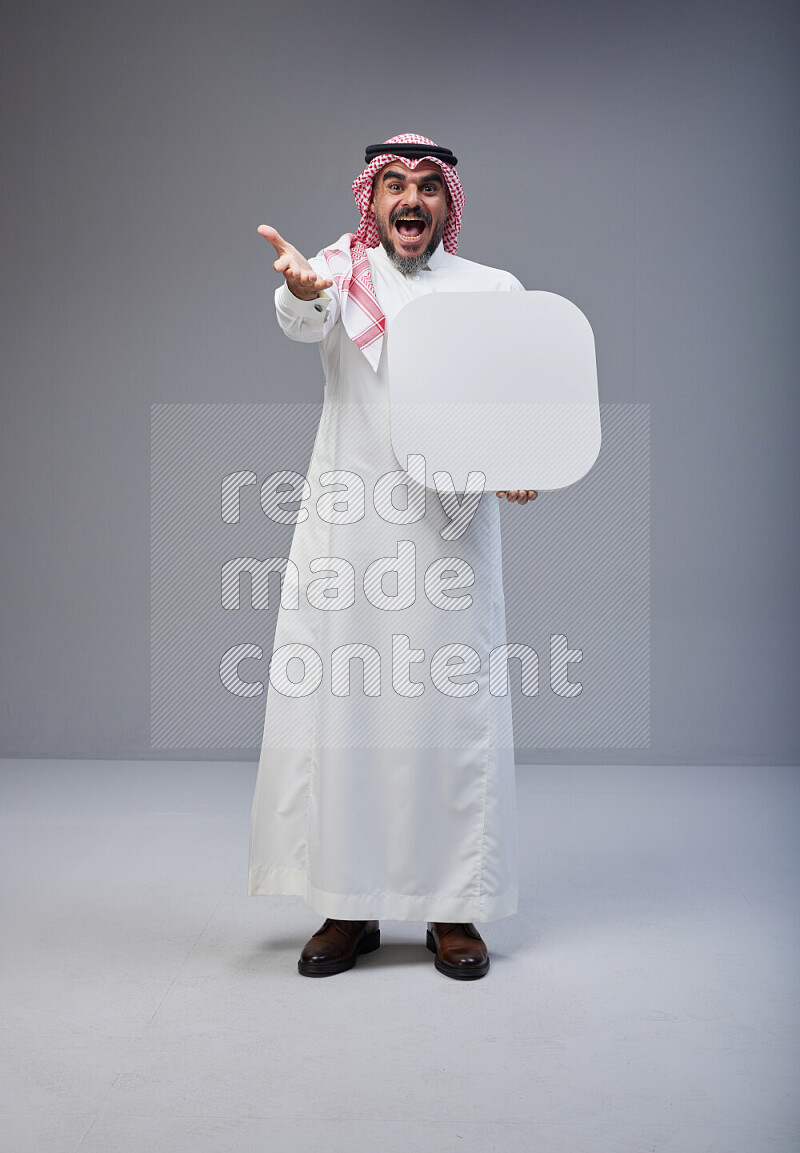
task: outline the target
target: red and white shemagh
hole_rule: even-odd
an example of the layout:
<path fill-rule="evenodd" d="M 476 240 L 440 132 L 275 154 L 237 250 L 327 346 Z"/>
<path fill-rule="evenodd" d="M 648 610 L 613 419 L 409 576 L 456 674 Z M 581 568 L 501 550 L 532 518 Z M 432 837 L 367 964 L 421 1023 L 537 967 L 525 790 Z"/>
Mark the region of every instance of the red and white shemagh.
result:
<path fill-rule="evenodd" d="M 454 168 L 434 156 L 424 157 L 414 160 L 395 155 L 389 150 L 392 144 L 427 144 L 437 147 L 434 141 L 416 134 L 405 133 L 386 140 L 387 151 L 374 157 L 351 186 L 362 218 L 357 233 L 346 233 L 332 246 L 323 250 L 333 280 L 339 290 L 342 320 L 347 334 L 364 354 L 374 370 L 378 368 L 385 328 L 385 319 L 373 286 L 366 249 L 376 247 L 380 243 L 374 215 L 370 209 L 373 193 L 373 180 L 376 174 L 389 163 L 398 161 L 413 170 L 423 161 L 433 162 L 441 168 L 450 196 L 449 213 L 445 224 L 442 241 L 445 251 L 456 253 L 465 197 L 462 186 Z"/>

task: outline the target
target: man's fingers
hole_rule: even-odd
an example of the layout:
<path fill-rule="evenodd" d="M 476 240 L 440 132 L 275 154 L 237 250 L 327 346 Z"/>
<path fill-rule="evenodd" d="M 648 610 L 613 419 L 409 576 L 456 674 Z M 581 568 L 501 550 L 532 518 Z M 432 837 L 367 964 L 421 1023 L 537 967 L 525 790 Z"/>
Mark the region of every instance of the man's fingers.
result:
<path fill-rule="evenodd" d="M 538 495 L 537 490 L 503 490 L 495 492 L 499 499 L 505 497 L 510 502 L 516 502 L 520 504 L 525 504 L 530 500 L 534 500 Z"/>
<path fill-rule="evenodd" d="M 294 281 L 303 282 L 308 279 L 309 271 L 301 267 L 292 259 L 290 255 L 286 254 L 274 262 L 274 269 Z"/>
<path fill-rule="evenodd" d="M 298 268 L 295 266 L 289 266 L 287 270 L 287 276 L 296 282 L 306 287 L 313 285 L 318 286 L 322 285 L 331 286 L 332 281 L 319 276 L 315 270 Z"/>
<path fill-rule="evenodd" d="M 329 279 L 318 276 L 314 270 L 299 269 L 289 267 L 284 274 L 290 290 L 295 290 L 306 299 L 311 298 L 304 295 L 307 293 L 319 293 L 332 286 L 333 282 Z"/>
<path fill-rule="evenodd" d="M 258 233 L 274 246 L 279 253 L 283 253 L 286 248 L 286 243 L 277 230 L 267 225 L 262 225 L 257 228 Z"/>
<path fill-rule="evenodd" d="M 313 269 L 309 270 L 293 267 L 288 268 L 287 275 L 298 284 L 304 287 L 309 287 L 315 284 L 318 278 L 316 273 Z"/>

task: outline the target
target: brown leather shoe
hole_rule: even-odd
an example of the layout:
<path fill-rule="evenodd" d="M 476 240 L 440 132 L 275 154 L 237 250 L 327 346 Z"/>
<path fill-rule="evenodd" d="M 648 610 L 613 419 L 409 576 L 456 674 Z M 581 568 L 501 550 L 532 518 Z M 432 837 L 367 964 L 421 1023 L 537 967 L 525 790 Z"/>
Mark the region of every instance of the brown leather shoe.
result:
<path fill-rule="evenodd" d="M 325 976 L 335 974 L 353 967 L 359 954 L 374 951 L 380 944 L 379 920 L 337 920 L 328 918 L 304 946 L 298 961 L 299 974 L 310 976 Z"/>
<path fill-rule="evenodd" d="M 487 947 L 473 923 L 428 922 L 427 937 L 426 942 L 428 949 L 435 953 L 434 963 L 437 970 L 450 977 L 463 980 L 474 979 L 484 976 L 489 969 L 490 961 Z"/>

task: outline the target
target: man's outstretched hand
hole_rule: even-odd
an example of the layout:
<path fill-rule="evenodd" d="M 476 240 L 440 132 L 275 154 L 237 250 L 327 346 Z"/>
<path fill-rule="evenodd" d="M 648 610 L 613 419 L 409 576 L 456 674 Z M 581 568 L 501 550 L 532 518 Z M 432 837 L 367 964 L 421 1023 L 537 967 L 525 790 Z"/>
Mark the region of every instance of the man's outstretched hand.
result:
<path fill-rule="evenodd" d="M 290 292 L 300 300 L 312 300 L 333 284 L 331 280 L 320 277 L 301 253 L 284 239 L 275 229 L 267 225 L 260 225 L 257 232 L 274 246 L 278 256 L 273 265 L 276 271 L 283 274 Z"/>
<path fill-rule="evenodd" d="M 524 505 L 530 500 L 535 500 L 538 494 L 537 490 L 511 490 L 509 491 L 497 491 L 496 494 L 498 498 L 506 497 L 509 502 L 516 502 Z"/>

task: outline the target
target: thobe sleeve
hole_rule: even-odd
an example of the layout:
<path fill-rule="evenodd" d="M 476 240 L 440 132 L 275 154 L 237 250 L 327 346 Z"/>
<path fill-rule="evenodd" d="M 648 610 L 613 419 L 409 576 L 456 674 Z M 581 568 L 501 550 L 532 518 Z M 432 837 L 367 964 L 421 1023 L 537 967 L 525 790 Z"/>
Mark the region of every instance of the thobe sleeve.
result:
<path fill-rule="evenodd" d="M 285 282 L 275 291 L 275 304 L 278 321 L 284 333 L 292 340 L 309 343 L 317 342 L 323 339 L 339 319 L 340 311 L 338 291 L 334 285 L 312 300 L 306 302 L 292 295 Z M 324 258 L 318 256 L 310 259 L 309 263 L 318 273 L 326 278 L 332 279 Z"/>

